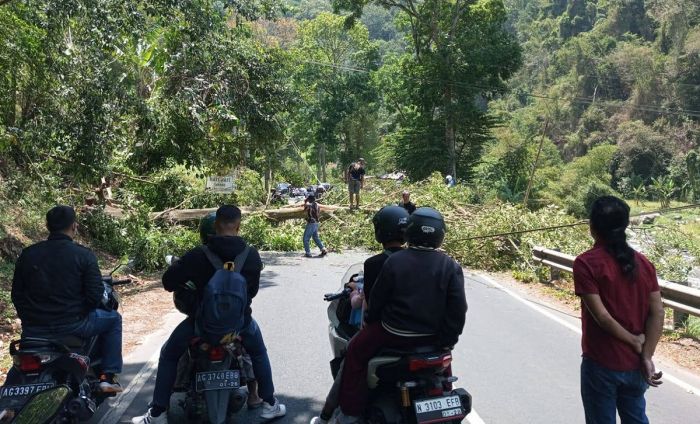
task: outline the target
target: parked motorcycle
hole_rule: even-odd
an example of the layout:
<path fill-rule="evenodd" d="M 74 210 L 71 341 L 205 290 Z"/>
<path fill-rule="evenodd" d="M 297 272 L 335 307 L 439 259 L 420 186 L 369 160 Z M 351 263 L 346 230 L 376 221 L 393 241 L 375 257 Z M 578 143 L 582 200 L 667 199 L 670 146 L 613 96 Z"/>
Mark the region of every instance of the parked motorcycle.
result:
<path fill-rule="evenodd" d="M 72 336 L 55 339 L 33 338 L 24 338 L 11 342 L 9 350 L 14 362 L 4 386 L 0 387 L 0 422 L 47 424 L 61 423 L 72 424 L 89 420 L 103 401 L 114 394 L 104 394 L 99 389 L 99 381 L 101 357 L 97 344 L 97 336 L 85 340 Z M 131 283 L 131 279 L 114 280 L 113 273 L 131 264 L 120 264 L 107 275 L 102 277 L 104 292 L 101 307 L 108 310 L 117 310 L 120 302 L 119 294 L 114 290 L 114 286 Z M 50 394 L 42 395 L 48 391 L 54 394 L 60 393 L 63 400 L 55 413 L 52 408 L 40 408 L 43 399 L 51 398 Z M 24 412 L 30 398 L 35 399 L 34 413 Z"/>
<path fill-rule="evenodd" d="M 246 383 L 252 376 L 252 370 L 244 366 L 245 362 L 243 357 L 245 353 L 238 338 L 233 337 L 218 345 L 208 343 L 198 336 L 191 340 L 188 350 L 179 361 L 175 388 L 175 392 L 185 392 L 184 400 L 172 397 L 169 412 L 170 422 L 175 422 L 183 412 L 187 423 L 216 424 L 224 424 L 245 405 L 248 397 Z M 193 283 L 174 293 L 174 300 L 179 309 L 190 299 L 196 299 L 196 289 Z M 165 261 L 170 265 L 179 258 L 168 255 Z"/>
<path fill-rule="evenodd" d="M 454 389 L 452 384 L 458 380 L 451 372 L 452 352 L 432 346 L 424 346 L 406 350 L 386 349 L 369 361 L 367 381 L 370 392 L 370 398 L 364 418 L 368 423 L 375 424 L 398 423 L 403 424 L 421 424 L 447 422 L 452 423 L 460 423 L 471 411 L 472 399 L 470 394 L 463 388 Z M 328 309 L 329 327 L 329 338 L 334 357 L 330 364 L 333 379 L 337 374 L 351 338 L 358 329 L 348 324 L 350 311 L 349 300 L 350 289 L 347 284 L 356 280 L 363 269 L 361 262 L 350 267 L 342 279 L 341 291 L 325 295 L 324 299 L 330 302 Z"/>

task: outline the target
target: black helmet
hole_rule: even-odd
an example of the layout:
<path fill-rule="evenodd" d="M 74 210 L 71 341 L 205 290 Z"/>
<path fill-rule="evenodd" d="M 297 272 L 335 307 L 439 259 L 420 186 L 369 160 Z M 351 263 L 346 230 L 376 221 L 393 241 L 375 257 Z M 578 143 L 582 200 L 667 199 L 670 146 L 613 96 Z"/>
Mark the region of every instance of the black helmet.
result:
<path fill-rule="evenodd" d="M 408 212 L 402 207 L 396 206 L 385 206 L 374 215 L 373 220 L 376 241 L 380 243 L 385 243 L 393 241 L 399 241 L 403 243 L 405 239 L 404 234 L 409 216 Z"/>
<path fill-rule="evenodd" d="M 211 212 L 201 219 L 199 229 L 200 235 L 200 239 L 202 244 L 206 244 L 211 236 L 215 235 L 215 230 L 216 212 Z"/>
<path fill-rule="evenodd" d="M 427 207 L 422 207 L 415 210 L 410 216 L 408 220 L 408 225 L 406 229 L 406 238 L 409 245 L 432 248 L 436 248 L 440 247 L 444 239 L 446 231 L 446 227 L 443 216 L 437 210 Z"/>

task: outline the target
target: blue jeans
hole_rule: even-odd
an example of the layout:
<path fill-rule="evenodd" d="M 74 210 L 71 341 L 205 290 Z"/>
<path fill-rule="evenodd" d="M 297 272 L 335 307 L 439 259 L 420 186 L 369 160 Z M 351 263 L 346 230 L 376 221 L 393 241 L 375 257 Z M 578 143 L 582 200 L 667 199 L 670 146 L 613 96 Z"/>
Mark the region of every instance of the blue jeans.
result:
<path fill-rule="evenodd" d="M 324 250 L 324 246 L 319 236 L 318 231 L 319 227 L 319 223 L 307 223 L 304 233 L 303 238 L 303 243 L 306 254 L 311 254 L 310 245 L 310 240 L 312 237 L 315 243 L 322 252 Z"/>
<path fill-rule="evenodd" d="M 592 360 L 584 358 L 581 365 L 581 393 L 587 424 L 616 424 L 616 410 L 620 417 L 622 424 L 649 424 L 645 411 L 646 404 L 644 396 L 648 386 L 641 372 L 637 370 L 624 372 L 610 370 L 599 365 Z"/>
<path fill-rule="evenodd" d="M 187 318 L 177 326 L 161 349 L 154 391 L 153 400 L 150 406 L 156 406 L 167 409 L 169 405 L 172 392 L 177 376 L 177 365 L 180 358 L 187 350 L 190 341 L 195 335 L 194 322 L 193 318 Z M 258 385 L 259 396 L 270 404 L 274 404 L 274 390 L 271 367 L 260 329 L 255 320 L 249 317 L 249 323 L 241 333 L 242 343 L 252 360 L 253 369 Z"/>
<path fill-rule="evenodd" d="M 54 325 L 43 327 L 24 327 L 22 337 L 32 337 L 54 339 L 69 336 L 74 336 L 84 339 L 88 339 L 94 336 L 99 336 L 97 344 L 101 358 L 101 373 L 121 374 L 123 364 L 122 355 L 122 316 L 116 311 L 109 311 L 101 309 L 95 309 L 89 313 L 85 319 L 74 324 Z"/>

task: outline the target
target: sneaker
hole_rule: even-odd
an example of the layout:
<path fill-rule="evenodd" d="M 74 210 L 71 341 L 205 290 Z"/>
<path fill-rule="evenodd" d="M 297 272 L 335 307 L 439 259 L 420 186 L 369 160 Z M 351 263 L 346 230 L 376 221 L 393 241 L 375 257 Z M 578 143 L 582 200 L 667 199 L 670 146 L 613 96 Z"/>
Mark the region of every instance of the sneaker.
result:
<path fill-rule="evenodd" d="M 266 402 L 263 402 L 262 411 L 260 415 L 261 418 L 268 420 L 281 417 L 286 415 L 286 409 L 285 405 L 280 403 L 276 398 L 273 406 Z"/>
<path fill-rule="evenodd" d="M 168 420 L 167 419 L 167 412 L 161 412 L 157 417 L 151 416 L 151 408 L 149 408 L 146 414 L 142 416 L 132 418 L 131 422 L 134 424 L 167 424 Z"/>
<path fill-rule="evenodd" d="M 325 257 L 328 253 L 326 249 L 322 250 L 318 257 Z"/>
<path fill-rule="evenodd" d="M 113 374 L 104 374 L 100 376 L 99 391 L 103 393 L 109 393 L 114 394 L 123 392 L 123 389 L 118 381 L 116 376 Z"/>
<path fill-rule="evenodd" d="M 313 258 L 313 255 L 309 253 L 305 253 L 303 256 L 303 257 L 308 258 Z"/>
<path fill-rule="evenodd" d="M 328 421 L 324 420 L 318 416 L 311 418 L 310 424 L 328 424 Z"/>

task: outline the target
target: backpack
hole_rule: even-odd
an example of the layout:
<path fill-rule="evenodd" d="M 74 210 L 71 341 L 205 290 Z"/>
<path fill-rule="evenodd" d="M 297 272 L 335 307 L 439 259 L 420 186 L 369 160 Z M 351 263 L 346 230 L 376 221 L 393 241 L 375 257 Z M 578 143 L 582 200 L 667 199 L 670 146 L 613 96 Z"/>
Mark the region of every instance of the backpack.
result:
<path fill-rule="evenodd" d="M 196 334 L 210 343 L 217 344 L 231 334 L 240 332 L 244 326 L 246 309 L 248 305 L 247 282 L 245 278 L 240 272 L 250 250 L 249 245 L 231 262 L 224 262 L 206 246 L 201 246 L 207 258 L 216 271 L 203 290 L 201 302 L 197 312 L 196 321 Z"/>

